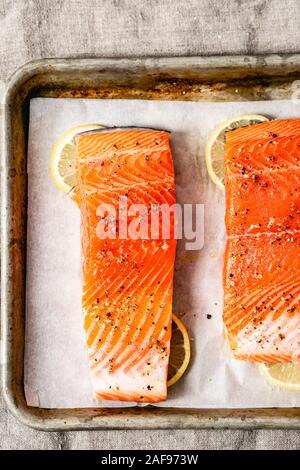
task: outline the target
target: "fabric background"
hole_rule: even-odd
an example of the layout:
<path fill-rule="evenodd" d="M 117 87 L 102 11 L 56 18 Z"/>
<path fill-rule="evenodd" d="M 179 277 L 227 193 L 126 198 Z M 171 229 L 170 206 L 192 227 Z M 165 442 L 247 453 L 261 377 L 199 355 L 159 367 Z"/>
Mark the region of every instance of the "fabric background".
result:
<path fill-rule="evenodd" d="M 44 57 L 123 56 L 160 56 L 225 54 L 289 53 L 300 52 L 300 1 L 294 0 L 193 0 L 0 0 L 0 92 L 4 90 L 6 81 L 14 70 L 27 61 Z M 243 431 L 216 430 L 130 431 L 106 431 L 55 433 L 38 432 L 20 425 L 9 413 L 1 400 L 0 413 L 0 448 L 5 449 L 223 449 L 300 449 L 300 431 L 269 430 Z"/>

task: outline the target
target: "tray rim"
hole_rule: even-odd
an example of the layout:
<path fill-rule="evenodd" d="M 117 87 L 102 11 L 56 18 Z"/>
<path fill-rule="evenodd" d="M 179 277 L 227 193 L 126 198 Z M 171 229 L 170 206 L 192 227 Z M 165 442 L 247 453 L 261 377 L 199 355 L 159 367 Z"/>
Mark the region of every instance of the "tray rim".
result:
<path fill-rule="evenodd" d="M 1 278 L 1 334 L 2 342 L 1 361 L 2 391 L 7 406 L 11 413 L 24 424 L 43 431 L 58 431 L 86 429 L 172 429 L 223 428 L 239 428 L 243 429 L 260 428 L 279 428 L 300 429 L 300 416 L 289 416 L 294 408 L 273 408 L 242 410 L 235 411 L 250 411 L 249 416 L 227 416 L 230 410 L 210 409 L 215 412 L 215 417 L 204 416 L 208 410 L 202 409 L 191 410 L 166 408 L 144 409 L 144 414 L 134 408 L 113 409 L 105 408 L 102 416 L 96 416 L 89 420 L 81 418 L 75 413 L 76 409 L 70 409 L 74 414 L 74 419 L 68 422 L 68 418 L 46 418 L 32 414 L 32 408 L 23 403 L 19 403 L 13 393 L 11 386 L 13 379 L 9 361 L 11 332 L 9 328 L 10 320 L 7 306 L 9 295 L 9 257 L 6 249 L 9 239 L 10 210 L 9 206 L 11 187 L 7 182 L 11 132 L 10 123 L 11 114 L 10 103 L 14 96 L 26 82 L 36 75 L 59 71 L 84 70 L 88 73 L 96 67 L 115 69 L 120 71 L 135 70 L 154 71 L 167 69 L 178 70 L 189 68 L 197 70 L 215 68 L 234 69 L 245 68 L 252 72 L 258 65 L 268 69 L 277 68 L 283 63 L 288 67 L 296 67 L 300 72 L 300 54 L 287 55 L 283 54 L 271 54 L 255 56 L 234 55 L 228 56 L 211 56 L 131 58 L 105 58 L 89 57 L 81 58 L 41 59 L 29 62 L 18 68 L 11 76 L 7 86 L 3 104 L 3 116 L 1 130 L 2 137 L 1 154 Z M 290 411 L 285 415 L 272 416 L 272 410 Z"/>

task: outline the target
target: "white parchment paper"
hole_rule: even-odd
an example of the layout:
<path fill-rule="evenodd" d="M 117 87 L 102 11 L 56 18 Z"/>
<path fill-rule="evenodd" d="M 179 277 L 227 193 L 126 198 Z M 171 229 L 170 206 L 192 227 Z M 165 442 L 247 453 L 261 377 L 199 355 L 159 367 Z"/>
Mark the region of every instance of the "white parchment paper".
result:
<path fill-rule="evenodd" d="M 168 400 L 158 406 L 202 408 L 300 406 L 300 393 L 271 388 L 261 376 L 255 364 L 237 361 L 232 358 L 224 339 L 222 320 L 222 270 L 224 242 L 224 195 L 209 181 L 205 167 L 204 154 L 205 143 L 214 127 L 227 118 L 240 113 L 259 113 L 278 118 L 300 117 L 299 101 L 290 101 L 218 103 L 121 100 L 83 100 L 36 98 L 31 101 L 28 158 L 28 242 L 25 374 L 25 391 L 28 404 L 47 408 L 76 407 L 115 406 L 117 403 L 93 401 L 89 378 L 81 309 L 79 208 L 55 187 L 49 173 L 49 155 L 55 140 L 69 127 L 86 123 L 98 123 L 110 126 L 141 126 L 167 129 L 172 132 L 172 150 L 175 164 L 177 203 L 203 203 L 205 208 L 205 237 L 203 250 L 185 252 L 184 241 L 179 241 L 175 269 L 174 312 L 184 314 L 183 319 L 190 332 L 192 348 L 192 358 L 189 372 L 177 385 L 170 389 Z"/>

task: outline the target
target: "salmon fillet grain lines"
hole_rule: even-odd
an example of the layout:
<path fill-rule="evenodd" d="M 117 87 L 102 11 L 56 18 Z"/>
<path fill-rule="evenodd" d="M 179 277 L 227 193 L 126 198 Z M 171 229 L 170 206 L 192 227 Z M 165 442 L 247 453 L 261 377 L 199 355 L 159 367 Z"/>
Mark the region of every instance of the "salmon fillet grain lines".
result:
<path fill-rule="evenodd" d="M 144 129 L 124 129 L 87 132 L 77 135 L 76 140 L 79 159 L 78 178 L 78 189 L 74 195 L 81 208 L 82 253 L 83 267 L 83 298 L 84 326 L 86 330 L 90 372 L 96 399 L 147 402 L 154 402 L 165 400 L 167 396 L 167 375 L 170 346 L 172 311 L 173 274 L 176 245 L 174 234 L 174 219 L 171 224 L 171 239 L 129 239 L 100 239 L 97 235 L 97 225 L 100 219 L 96 209 L 102 204 L 111 204 L 117 208 L 119 197 L 124 196 L 128 201 L 128 210 L 132 204 L 144 204 L 149 211 L 151 204 L 166 204 L 170 206 L 175 203 L 174 172 L 168 132 Z M 119 227 L 120 215 L 117 211 L 116 226 Z"/>
<path fill-rule="evenodd" d="M 230 344 L 237 359 L 265 362 L 292 362 L 300 360 L 300 119 L 291 119 L 268 122 L 228 132 L 226 136 L 225 164 L 226 212 L 225 217 L 227 236 L 224 271 L 224 319 Z"/>

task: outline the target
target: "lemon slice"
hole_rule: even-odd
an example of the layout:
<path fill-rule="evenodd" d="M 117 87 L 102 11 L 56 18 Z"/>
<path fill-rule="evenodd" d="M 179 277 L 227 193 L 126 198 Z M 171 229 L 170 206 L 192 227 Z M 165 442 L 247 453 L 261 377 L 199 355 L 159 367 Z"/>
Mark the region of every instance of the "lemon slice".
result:
<path fill-rule="evenodd" d="M 268 382 L 276 386 L 291 390 L 300 391 L 300 361 L 299 363 L 281 364 L 282 363 L 270 364 L 264 363 L 259 365 L 259 369 Z"/>
<path fill-rule="evenodd" d="M 211 179 L 220 189 L 224 190 L 224 160 L 225 140 L 226 132 L 238 128 L 256 124 L 270 120 L 266 117 L 261 115 L 251 114 L 246 114 L 233 117 L 221 123 L 212 133 L 207 142 L 205 150 L 206 164 L 208 173 Z"/>
<path fill-rule="evenodd" d="M 61 136 L 52 148 L 50 160 L 50 173 L 57 187 L 65 193 L 67 194 L 76 184 L 76 158 L 77 158 L 75 142 L 75 135 L 81 132 L 102 128 L 105 126 L 94 124 L 88 124 L 84 125 L 81 125 L 71 128 L 61 135 Z"/>
<path fill-rule="evenodd" d="M 190 359 L 190 342 L 188 333 L 184 325 L 178 317 L 173 314 L 172 328 L 171 347 L 169 363 L 168 374 L 168 381 L 167 383 L 168 387 L 173 385 L 182 377 L 186 370 L 188 366 Z"/>

